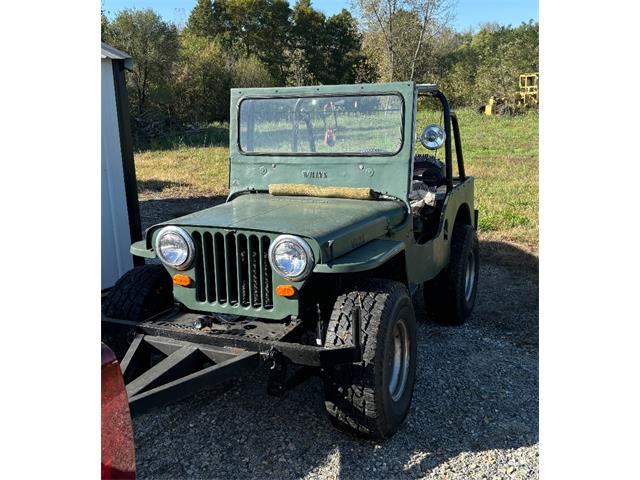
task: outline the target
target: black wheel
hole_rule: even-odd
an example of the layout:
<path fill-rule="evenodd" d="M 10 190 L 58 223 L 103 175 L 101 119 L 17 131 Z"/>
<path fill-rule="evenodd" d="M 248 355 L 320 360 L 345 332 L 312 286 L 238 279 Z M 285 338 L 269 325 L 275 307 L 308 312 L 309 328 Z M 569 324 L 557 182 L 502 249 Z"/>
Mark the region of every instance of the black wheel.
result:
<path fill-rule="evenodd" d="M 324 385 L 326 410 L 332 423 L 341 430 L 360 437 L 377 439 L 389 437 L 397 431 L 405 419 L 410 407 L 414 386 L 416 363 L 416 325 L 413 307 L 409 293 L 403 284 L 392 281 L 371 279 L 358 282 L 353 289 L 339 296 L 335 303 L 327 331 L 325 342 L 327 348 L 344 346 L 352 344 L 351 315 L 357 305 L 361 310 L 361 340 L 363 359 L 362 363 L 342 365 L 325 371 Z"/>
<path fill-rule="evenodd" d="M 479 245 L 475 230 L 472 226 L 464 224 L 455 225 L 451 245 L 449 266 L 433 280 L 424 283 L 424 296 L 425 308 L 428 316 L 437 323 L 445 325 L 461 325 L 469 318 L 475 304 L 479 274 Z"/>
<path fill-rule="evenodd" d="M 170 275 L 162 265 L 144 265 L 133 269 L 124 274 L 116 283 L 109 293 L 102 307 L 103 313 L 109 317 L 134 321 L 140 321 L 168 309 L 173 305 L 172 282 Z"/>

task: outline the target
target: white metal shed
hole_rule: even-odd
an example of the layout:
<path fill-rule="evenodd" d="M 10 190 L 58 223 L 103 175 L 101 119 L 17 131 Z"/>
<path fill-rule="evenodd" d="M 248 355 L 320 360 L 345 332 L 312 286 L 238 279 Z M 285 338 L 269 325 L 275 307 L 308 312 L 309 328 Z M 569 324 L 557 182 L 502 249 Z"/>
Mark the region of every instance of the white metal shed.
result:
<path fill-rule="evenodd" d="M 131 243 L 141 239 L 141 231 L 128 107 L 124 75 L 126 69 L 131 69 L 133 61 L 129 55 L 102 42 L 101 49 L 101 284 L 102 290 L 111 287 L 123 273 L 140 263 L 140 259 L 132 257 L 129 251 Z"/>

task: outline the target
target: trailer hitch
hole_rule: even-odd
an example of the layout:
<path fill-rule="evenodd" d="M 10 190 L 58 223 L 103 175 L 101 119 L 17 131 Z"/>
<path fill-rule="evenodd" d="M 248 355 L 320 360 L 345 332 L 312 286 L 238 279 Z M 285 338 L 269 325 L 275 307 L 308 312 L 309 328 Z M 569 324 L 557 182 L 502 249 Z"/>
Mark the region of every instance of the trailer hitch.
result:
<path fill-rule="evenodd" d="M 288 361 L 280 351 L 272 347 L 269 351 L 265 360 L 266 365 L 269 367 L 269 372 L 267 388 L 267 394 L 278 397 L 282 397 L 288 391 L 294 388 L 302 383 L 310 377 L 319 373 L 317 368 L 306 366 L 299 366 L 291 376 L 287 376 L 288 366 Z"/>
<path fill-rule="evenodd" d="M 265 362 L 269 369 L 267 389 L 269 395 L 281 397 L 285 393 L 286 389 L 287 366 L 286 361 L 281 352 L 273 347 L 268 352 Z"/>

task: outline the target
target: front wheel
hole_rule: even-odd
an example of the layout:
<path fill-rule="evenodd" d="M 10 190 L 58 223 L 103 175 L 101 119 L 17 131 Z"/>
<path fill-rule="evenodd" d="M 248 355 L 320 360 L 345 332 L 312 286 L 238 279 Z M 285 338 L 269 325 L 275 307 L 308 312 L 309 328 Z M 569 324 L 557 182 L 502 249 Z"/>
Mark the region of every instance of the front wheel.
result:
<path fill-rule="evenodd" d="M 108 317 L 140 322 L 173 306 L 172 281 L 170 275 L 162 265 L 149 264 L 137 267 L 127 272 L 119 279 L 111 290 L 102 307 L 103 313 Z"/>
<path fill-rule="evenodd" d="M 324 387 L 326 408 L 332 423 L 341 430 L 357 436 L 376 439 L 385 438 L 394 434 L 404 422 L 410 407 L 414 387 L 417 349 L 415 316 L 410 296 L 405 286 L 398 282 L 383 280 L 363 280 L 352 289 L 337 298 L 328 327 L 325 343 L 326 348 L 352 345 L 352 315 L 355 308 L 361 307 L 361 342 L 363 359 L 360 363 L 337 366 L 325 372 Z"/>
<path fill-rule="evenodd" d="M 118 319 L 140 322 L 163 311 L 170 309 L 173 305 L 172 282 L 170 275 L 162 265 L 151 264 L 137 267 L 127 272 L 116 282 L 103 303 L 102 310 L 105 316 Z M 122 359 L 129 345 L 129 333 L 121 329 L 103 328 L 102 339 L 115 353 L 118 359 Z"/>

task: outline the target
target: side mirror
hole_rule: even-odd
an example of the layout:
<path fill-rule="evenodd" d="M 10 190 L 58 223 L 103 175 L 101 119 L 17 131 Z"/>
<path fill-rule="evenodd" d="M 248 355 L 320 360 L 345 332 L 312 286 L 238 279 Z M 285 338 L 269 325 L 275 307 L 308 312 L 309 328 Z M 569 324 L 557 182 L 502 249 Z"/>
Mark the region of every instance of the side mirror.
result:
<path fill-rule="evenodd" d="M 426 149 L 431 150 L 436 150 L 442 147 L 446 139 L 446 135 L 444 129 L 440 126 L 436 124 L 431 124 L 426 127 L 423 131 L 420 137 L 420 142 Z"/>

